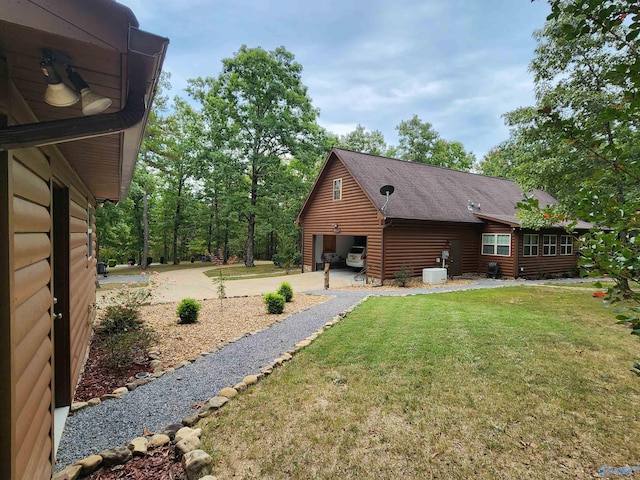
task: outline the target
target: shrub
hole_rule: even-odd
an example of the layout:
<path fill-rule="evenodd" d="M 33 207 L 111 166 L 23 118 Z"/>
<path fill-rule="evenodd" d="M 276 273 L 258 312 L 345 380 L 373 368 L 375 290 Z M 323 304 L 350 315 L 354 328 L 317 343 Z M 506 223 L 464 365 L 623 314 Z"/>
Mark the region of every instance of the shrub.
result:
<path fill-rule="evenodd" d="M 266 305 L 268 314 L 279 314 L 283 313 L 285 304 L 285 297 L 278 293 L 269 293 L 265 294 L 263 298 Z"/>
<path fill-rule="evenodd" d="M 282 295 L 285 299 L 286 302 L 290 302 L 292 300 L 293 296 L 293 290 L 289 282 L 283 282 L 277 291 L 278 294 Z"/>
<path fill-rule="evenodd" d="M 151 265 L 153 260 L 153 257 L 149 257 L 151 256 L 147 257 L 147 266 Z"/>
<path fill-rule="evenodd" d="M 123 372 L 128 370 L 136 361 L 143 361 L 146 357 L 146 353 L 150 347 L 154 344 L 155 340 L 153 332 L 145 327 L 132 330 L 127 330 L 115 333 L 103 333 L 97 339 L 100 345 L 100 349 L 105 353 L 105 360 L 109 368 L 118 372 Z"/>
<path fill-rule="evenodd" d="M 201 304 L 192 298 L 185 298 L 177 305 L 176 313 L 180 319 L 178 323 L 183 324 L 191 324 L 196 322 L 198 318 L 199 312 L 201 308 Z"/>
<path fill-rule="evenodd" d="M 286 273 L 288 274 L 292 267 L 300 265 L 302 261 L 302 255 L 291 247 L 286 247 L 280 252 L 273 255 L 271 259 L 276 267 L 285 269 Z"/>
<path fill-rule="evenodd" d="M 142 322 L 140 318 L 140 307 L 149 304 L 155 289 L 159 284 L 155 273 L 149 276 L 149 282 L 145 287 L 138 284 L 130 283 L 111 291 L 100 300 L 97 305 L 98 309 L 103 310 L 97 329 L 104 332 L 111 333 L 117 333 L 132 330 L 137 330 Z"/>
<path fill-rule="evenodd" d="M 406 287 L 410 283 L 412 276 L 412 270 L 408 267 L 406 265 L 402 265 L 399 270 L 397 270 L 394 274 L 396 284 L 401 287 Z"/>
<path fill-rule="evenodd" d="M 98 326 L 98 330 L 107 333 L 115 334 L 133 330 L 137 330 L 140 326 L 140 313 L 138 308 L 124 305 L 112 305 L 105 307 L 104 312 L 101 316 L 101 320 Z"/>
<path fill-rule="evenodd" d="M 109 259 L 107 263 L 108 267 L 112 268 L 116 266 L 117 264 L 117 260 L 115 259 Z"/>

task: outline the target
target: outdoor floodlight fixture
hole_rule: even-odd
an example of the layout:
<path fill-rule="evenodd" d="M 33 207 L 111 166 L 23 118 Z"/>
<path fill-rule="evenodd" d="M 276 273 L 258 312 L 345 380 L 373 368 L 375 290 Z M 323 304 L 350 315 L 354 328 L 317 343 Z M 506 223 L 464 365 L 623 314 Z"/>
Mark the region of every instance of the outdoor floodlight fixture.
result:
<path fill-rule="evenodd" d="M 65 107 L 73 105 L 79 101 L 80 97 L 63 82 L 55 67 L 53 54 L 49 51 L 45 51 L 40 64 L 42 71 L 46 78 L 47 84 L 47 88 L 44 96 L 44 100 L 47 104 L 58 107 Z"/>
<path fill-rule="evenodd" d="M 78 93 L 80 94 L 82 102 L 82 111 L 85 116 L 93 115 L 104 112 L 110 106 L 112 102 L 110 98 L 104 97 L 97 94 L 90 89 L 88 85 L 83 79 L 80 74 L 73 70 L 71 66 L 67 66 L 66 70 L 70 81 Z"/>
<path fill-rule="evenodd" d="M 93 92 L 78 72 L 74 71 L 70 64 L 71 59 L 64 54 L 47 49 L 42 50 L 41 68 L 47 80 L 47 88 L 44 98 L 45 102 L 52 106 L 61 107 L 65 107 L 73 105 L 82 99 L 82 111 L 85 116 L 93 115 L 101 113 L 109 107 L 112 103 L 111 99 L 99 95 Z M 68 78 L 76 90 L 76 93 L 63 82 L 55 67 L 55 63 L 67 64 L 66 70 Z"/>

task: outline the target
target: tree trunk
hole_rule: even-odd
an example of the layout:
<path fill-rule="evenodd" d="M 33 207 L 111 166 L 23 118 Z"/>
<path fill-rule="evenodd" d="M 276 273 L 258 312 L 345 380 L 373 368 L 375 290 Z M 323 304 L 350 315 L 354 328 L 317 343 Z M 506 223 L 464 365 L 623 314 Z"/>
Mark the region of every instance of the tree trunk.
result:
<path fill-rule="evenodd" d="M 248 217 L 247 247 L 245 263 L 245 266 L 250 267 L 255 267 L 254 258 L 254 249 L 255 227 L 255 215 L 252 211 Z"/>
<path fill-rule="evenodd" d="M 177 195 L 176 200 L 176 209 L 174 218 L 173 235 L 173 264 L 177 266 L 180 262 L 178 251 L 178 240 L 181 218 L 181 201 L 182 181 L 180 181 L 178 187 Z"/>
<path fill-rule="evenodd" d="M 148 210 L 148 194 L 146 186 L 144 190 L 143 201 L 143 247 L 142 260 L 141 264 L 144 271 L 148 268 L 147 260 L 148 258 L 149 236 Z"/>
<path fill-rule="evenodd" d="M 258 170 L 254 164 L 252 169 L 251 182 L 250 211 L 248 215 L 247 250 L 246 253 L 245 266 L 250 267 L 255 267 L 254 258 L 255 236 L 255 223 L 256 219 L 255 214 L 255 210 L 257 203 L 258 191 Z"/>

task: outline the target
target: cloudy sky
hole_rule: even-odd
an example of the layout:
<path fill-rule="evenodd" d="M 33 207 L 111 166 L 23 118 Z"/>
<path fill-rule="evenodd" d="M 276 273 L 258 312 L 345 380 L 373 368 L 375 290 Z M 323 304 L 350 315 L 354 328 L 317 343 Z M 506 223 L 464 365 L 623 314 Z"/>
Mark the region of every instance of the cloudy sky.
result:
<path fill-rule="evenodd" d="M 303 83 L 307 86 L 315 107 L 320 109 L 319 123 L 333 133 L 346 134 L 362 123 L 368 131 L 380 130 L 389 144 L 397 144 L 396 125 L 416 114 L 424 121 L 430 122 L 443 138 L 461 142 L 480 159 L 487 151 L 506 138 L 508 133 L 501 117 L 504 112 L 533 103 L 533 82 L 528 67 L 534 51 L 533 30 L 541 28 L 550 7 L 543 0 L 367 0 L 150 0 L 118 0 L 133 9 L 142 29 L 171 38 L 164 69 L 171 71 L 172 95 L 185 96 L 186 79 L 219 75 L 222 58 L 232 57 L 243 44 L 268 50 L 284 45 L 303 67 Z"/>

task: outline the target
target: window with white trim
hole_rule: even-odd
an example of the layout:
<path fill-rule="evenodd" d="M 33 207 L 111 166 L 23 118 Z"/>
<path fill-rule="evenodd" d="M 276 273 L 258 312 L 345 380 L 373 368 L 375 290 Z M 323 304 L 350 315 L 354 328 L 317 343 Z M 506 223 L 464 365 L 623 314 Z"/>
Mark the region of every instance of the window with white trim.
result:
<path fill-rule="evenodd" d="M 334 179 L 333 182 L 333 199 L 334 201 L 338 201 L 342 199 L 342 179 L 340 178 L 338 179 Z"/>
<path fill-rule="evenodd" d="M 524 234 L 523 245 L 523 256 L 527 257 L 534 256 L 539 256 L 539 234 Z"/>
<path fill-rule="evenodd" d="M 543 235 L 543 256 L 553 256 L 557 255 L 557 235 Z"/>
<path fill-rule="evenodd" d="M 509 234 L 482 234 L 482 255 L 510 256 L 511 235 Z"/>
<path fill-rule="evenodd" d="M 562 235 L 561 237 L 560 248 L 560 254 L 563 255 L 572 255 L 573 253 L 573 236 L 569 235 Z"/>

